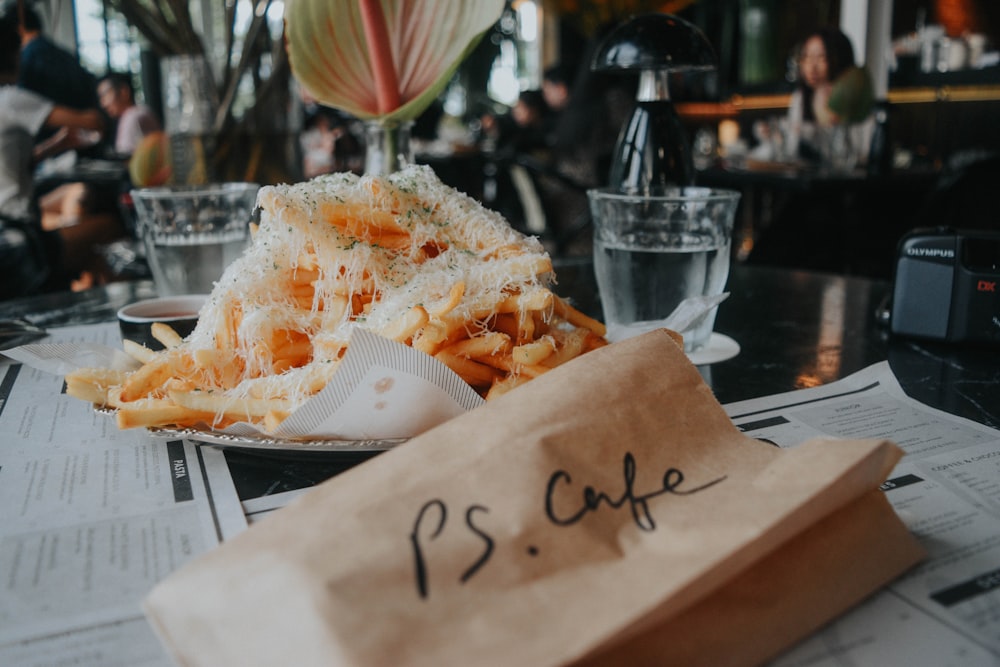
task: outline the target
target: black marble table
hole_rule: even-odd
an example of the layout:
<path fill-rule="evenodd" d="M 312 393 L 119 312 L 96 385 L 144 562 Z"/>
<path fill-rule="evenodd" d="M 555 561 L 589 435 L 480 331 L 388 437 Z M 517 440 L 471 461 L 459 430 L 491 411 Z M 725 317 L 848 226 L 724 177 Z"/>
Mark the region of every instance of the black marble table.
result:
<path fill-rule="evenodd" d="M 890 335 L 886 311 L 891 284 L 879 280 L 736 263 L 732 268 L 727 288 L 731 296 L 720 305 L 715 329 L 739 342 L 742 351 L 732 359 L 699 368 L 722 404 L 830 383 L 886 359 L 906 393 L 923 403 L 1000 429 L 1000 347 L 915 340 Z M 556 291 L 576 299 L 578 307 L 596 317 L 601 317 L 598 295 L 589 260 L 576 260 L 557 268 L 559 283 Z"/>
<path fill-rule="evenodd" d="M 739 354 L 731 359 L 699 368 L 721 404 L 829 383 L 886 359 L 905 392 L 917 401 L 1000 429 L 1000 349 L 996 347 L 922 341 L 891 336 L 882 313 L 891 286 L 884 281 L 738 264 L 734 265 L 727 288 L 732 294 L 720 307 L 715 330 L 733 338 L 742 347 Z M 360 462 L 371 454 L 284 454 L 226 450 L 237 488 L 244 498 L 311 486 Z M 75 294 L 64 293 L 0 303 L 0 319 L 20 317 L 44 327 L 112 320 L 119 306 L 154 294 L 150 282 L 117 283 Z M 572 299 L 581 310 L 599 318 L 601 310 L 590 261 L 578 259 L 557 262 L 557 292 Z"/>
<path fill-rule="evenodd" d="M 712 366 L 710 383 L 722 403 L 826 383 L 843 377 L 879 361 L 886 360 L 906 393 L 920 402 L 1000 429 L 1000 346 L 918 340 L 890 335 L 885 310 L 891 285 L 880 281 L 747 266 L 735 268 L 730 286 L 732 297 L 720 307 L 717 329 L 738 339 L 743 351 L 735 359 Z"/>

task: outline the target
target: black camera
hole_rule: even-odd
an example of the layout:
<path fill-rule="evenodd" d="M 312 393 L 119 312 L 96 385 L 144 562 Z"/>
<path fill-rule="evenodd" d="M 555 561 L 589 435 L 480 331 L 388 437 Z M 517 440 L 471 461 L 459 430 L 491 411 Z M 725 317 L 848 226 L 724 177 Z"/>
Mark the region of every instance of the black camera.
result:
<path fill-rule="evenodd" d="M 894 275 L 890 328 L 896 334 L 939 340 L 1000 342 L 1000 232 L 981 230 L 957 230 L 952 228 L 912 229 L 899 243 Z"/>

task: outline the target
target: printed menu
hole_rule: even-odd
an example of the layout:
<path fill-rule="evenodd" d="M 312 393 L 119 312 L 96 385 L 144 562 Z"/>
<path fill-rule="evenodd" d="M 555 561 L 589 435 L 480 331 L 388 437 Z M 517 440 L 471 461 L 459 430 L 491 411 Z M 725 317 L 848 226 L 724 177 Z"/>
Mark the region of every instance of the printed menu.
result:
<path fill-rule="evenodd" d="M 773 664 L 777 667 L 832 667 L 847 664 L 951 664 L 994 666 L 1000 661 L 1000 431 L 929 407 L 906 396 L 885 361 L 830 385 L 724 405 L 734 424 L 747 434 L 787 448 L 819 435 L 848 438 L 889 438 L 907 452 L 882 487 L 900 518 L 928 551 L 928 558 L 854 610 L 789 651 Z"/>
<path fill-rule="evenodd" d="M 302 492 L 246 499 L 242 508 L 223 457 L 215 448 L 150 436 L 142 431 L 119 431 L 111 418 L 61 394 L 63 379 L 17 364 L 0 362 L 0 575 L 0 665 L 172 665 L 144 617 L 138 603 L 155 583 L 184 563 L 243 530 L 248 520 L 271 514 Z M 931 408 L 907 397 L 884 362 L 831 384 L 722 406 L 737 427 L 749 435 L 788 449 L 816 436 L 891 439 L 907 453 L 882 487 L 892 506 L 929 553 L 929 557 L 871 598 L 773 661 L 776 667 L 831 667 L 847 664 L 953 664 L 994 666 L 1000 661 L 1000 431 Z M 57 329 L 49 341 L 118 344 L 116 324 Z"/>
<path fill-rule="evenodd" d="M 246 528 L 246 521 L 222 453 L 217 449 L 152 436 L 141 430 L 119 431 L 112 417 L 99 413 L 87 404 L 62 394 L 63 378 L 12 362 L 0 364 L 0 504 L 4 509 L 0 524 L 0 665 L 172 665 L 143 616 L 139 602 L 153 585 L 179 566 Z M 119 346 L 117 324 L 57 329 L 47 342 L 93 342 Z"/>

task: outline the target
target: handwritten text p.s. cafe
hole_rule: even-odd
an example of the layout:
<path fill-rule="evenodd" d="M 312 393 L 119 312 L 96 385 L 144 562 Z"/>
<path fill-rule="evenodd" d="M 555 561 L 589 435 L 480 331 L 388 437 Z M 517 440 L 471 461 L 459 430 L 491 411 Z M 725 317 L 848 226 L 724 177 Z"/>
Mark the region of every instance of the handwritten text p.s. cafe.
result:
<path fill-rule="evenodd" d="M 663 496 L 685 497 L 702 492 L 724 481 L 726 475 L 692 485 L 687 483 L 684 473 L 678 468 L 670 467 L 665 470 L 658 485 L 644 492 L 636 488 L 637 466 L 634 456 L 627 451 L 623 458 L 623 482 L 620 492 L 575 485 L 571 471 L 559 469 L 550 475 L 545 488 L 543 513 L 549 523 L 558 527 L 570 527 L 605 508 L 607 512 L 628 511 L 636 525 L 642 531 L 656 530 L 655 512 L 661 508 L 651 502 Z M 482 543 L 480 551 L 456 577 L 459 583 L 466 583 L 485 567 L 495 552 L 496 543 L 488 529 L 490 508 L 478 503 L 469 503 L 462 508 L 461 519 L 456 526 L 449 527 L 449 507 L 445 501 L 435 498 L 424 503 L 416 514 L 409 537 L 413 560 L 416 591 L 421 599 L 430 597 L 432 584 L 428 574 L 428 560 L 433 558 L 433 543 L 448 530 L 464 530 Z M 526 550 L 530 557 L 539 556 L 539 549 L 533 545 Z"/>

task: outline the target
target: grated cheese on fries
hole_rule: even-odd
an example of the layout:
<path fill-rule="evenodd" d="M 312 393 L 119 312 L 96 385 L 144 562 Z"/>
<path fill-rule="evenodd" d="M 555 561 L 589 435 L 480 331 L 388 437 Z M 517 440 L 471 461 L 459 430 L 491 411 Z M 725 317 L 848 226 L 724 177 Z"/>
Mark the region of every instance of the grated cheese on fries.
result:
<path fill-rule="evenodd" d="M 258 196 L 260 219 L 247 252 L 226 269 L 199 315 L 197 327 L 184 341 L 162 329 L 154 334 L 169 348 L 163 352 L 131 351 L 144 365 L 116 382 L 99 369 L 83 369 L 67 376 L 67 393 L 116 408 L 120 427 L 205 425 L 217 429 L 242 420 L 269 432 L 329 381 L 345 351 L 352 331 L 359 327 L 411 346 L 438 358 L 488 399 L 606 342 L 603 325 L 574 309 L 550 290 L 554 280 L 550 259 L 537 239 L 517 233 L 501 216 L 442 183 L 428 166 L 413 166 L 386 177 L 330 174 L 299 184 L 262 187 Z"/>

